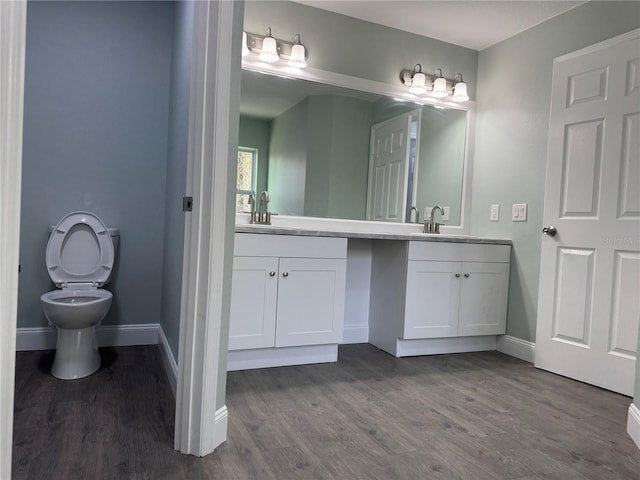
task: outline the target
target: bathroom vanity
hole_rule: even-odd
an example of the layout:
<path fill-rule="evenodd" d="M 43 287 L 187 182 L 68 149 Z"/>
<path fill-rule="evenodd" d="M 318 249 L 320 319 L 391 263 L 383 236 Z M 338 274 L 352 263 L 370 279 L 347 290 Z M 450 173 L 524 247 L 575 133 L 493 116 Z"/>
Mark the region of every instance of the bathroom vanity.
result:
<path fill-rule="evenodd" d="M 511 241 L 458 235 L 429 235 L 416 232 L 414 226 L 400 226 L 383 231 L 366 228 L 366 221 L 361 228 L 347 228 L 334 224 L 332 228 L 252 225 L 236 225 L 233 269 L 228 368 L 234 370 L 337 361 L 337 345 L 343 342 L 345 311 L 356 311 L 366 317 L 368 334 L 362 339 L 398 357 L 405 356 L 496 349 L 496 335 L 505 334 Z M 353 255 L 362 255 L 363 244 L 366 268 L 354 267 Z M 358 245 L 359 251 L 350 244 Z"/>

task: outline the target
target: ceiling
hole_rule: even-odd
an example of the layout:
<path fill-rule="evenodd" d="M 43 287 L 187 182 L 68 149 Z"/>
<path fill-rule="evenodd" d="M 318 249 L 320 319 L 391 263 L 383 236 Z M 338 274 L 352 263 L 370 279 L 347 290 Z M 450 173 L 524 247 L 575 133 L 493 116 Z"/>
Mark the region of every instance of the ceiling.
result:
<path fill-rule="evenodd" d="M 299 3 L 371 22 L 473 49 L 479 51 L 484 49 L 586 2 L 583 1 L 477 1 L 403 0 L 293 0 Z"/>

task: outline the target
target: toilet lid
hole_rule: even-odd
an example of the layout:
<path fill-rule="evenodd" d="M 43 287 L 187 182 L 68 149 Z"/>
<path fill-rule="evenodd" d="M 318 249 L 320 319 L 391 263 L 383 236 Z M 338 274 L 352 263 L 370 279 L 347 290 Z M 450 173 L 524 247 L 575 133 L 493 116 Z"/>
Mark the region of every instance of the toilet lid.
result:
<path fill-rule="evenodd" d="M 54 229 L 49 238 L 46 250 L 46 263 L 49 274 L 54 283 L 59 287 L 63 287 L 76 283 L 89 283 L 99 288 L 106 283 L 110 276 L 114 260 L 114 250 L 112 241 L 106 226 L 96 215 L 88 212 L 74 212 L 63 217 Z"/>

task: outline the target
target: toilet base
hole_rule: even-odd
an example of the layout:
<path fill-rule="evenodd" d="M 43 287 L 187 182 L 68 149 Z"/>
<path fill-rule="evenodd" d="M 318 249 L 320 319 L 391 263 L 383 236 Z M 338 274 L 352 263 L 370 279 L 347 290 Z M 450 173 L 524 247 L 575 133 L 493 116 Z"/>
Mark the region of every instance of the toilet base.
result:
<path fill-rule="evenodd" d="M 56 349 L 54 362 L 51 370 L 51 374 L 58 379 L 69 380 L 82 378 L 90 375 L 97 371 L 101 365 L 101 361 L 98 349 L 96 334 L 96 326 L 82 329 L 68 329 L 58 328 Z"/>

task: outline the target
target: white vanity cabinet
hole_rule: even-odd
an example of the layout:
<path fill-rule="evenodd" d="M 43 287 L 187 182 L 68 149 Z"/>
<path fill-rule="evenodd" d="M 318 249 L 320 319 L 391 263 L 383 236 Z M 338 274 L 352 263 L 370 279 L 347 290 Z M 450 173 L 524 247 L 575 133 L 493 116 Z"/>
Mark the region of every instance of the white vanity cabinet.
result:
<path fill-rule="evenodd" d="M 341 342 L 344 317 L 347 239 L 343 238 L 237 233 L 235 239 L 229 338 L 229 370 L 337 360 L 337 344 Z"/>
<path fill-rule="evenodd" d="M 370 309 L 370 342 L 397 356 L 447 352 L 495 348 L 495 335 L 505 334 L 509 277 L 510 245 L 408 241 L 404 244 L 386 242 L 374 245 L 372 264 L 372 291 Z M 459 337 L 476 337 L 472 339 L 463 339 Z"/>

